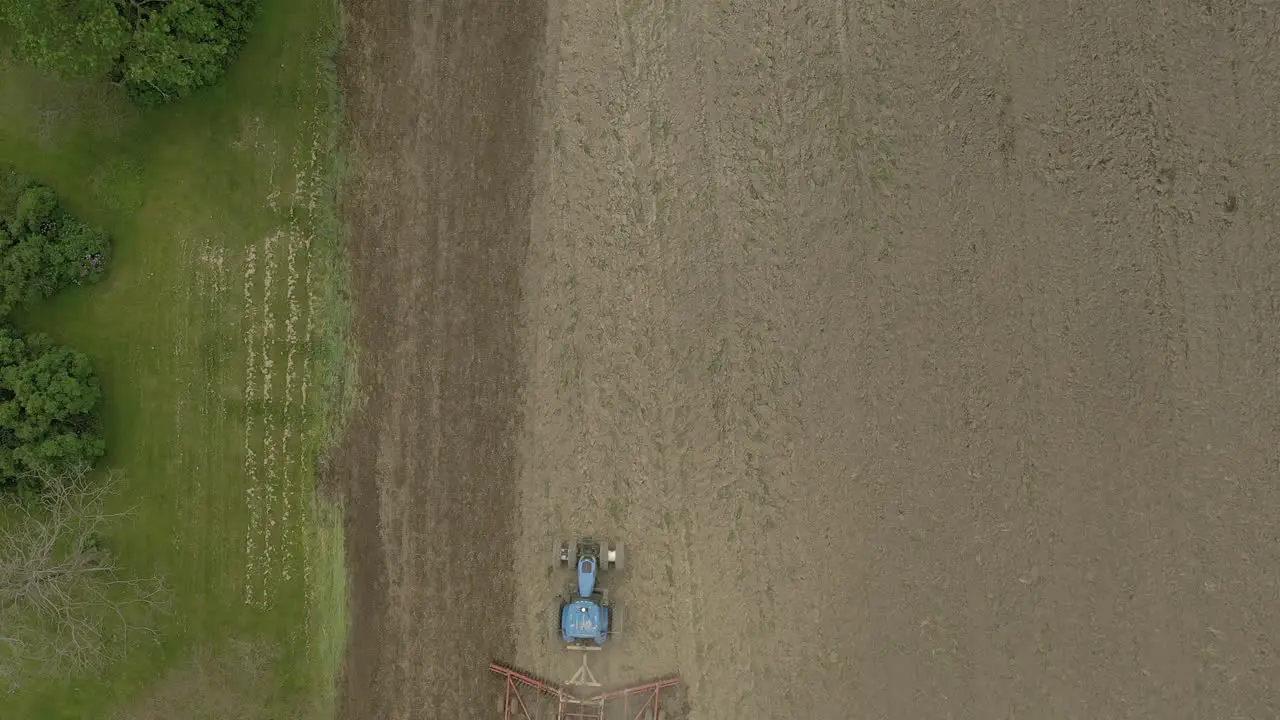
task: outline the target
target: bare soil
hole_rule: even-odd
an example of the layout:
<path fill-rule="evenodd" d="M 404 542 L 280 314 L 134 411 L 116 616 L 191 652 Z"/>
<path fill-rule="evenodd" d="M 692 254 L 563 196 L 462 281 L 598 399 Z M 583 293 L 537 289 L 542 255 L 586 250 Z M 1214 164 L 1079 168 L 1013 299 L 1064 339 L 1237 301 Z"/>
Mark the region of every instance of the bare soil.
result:
<path fill-rule="evenodd" d="M 341 77 L 346 94 L 352 173 L 343 208 L 350 227 L 357 335 L 364 400 L 332 465 L 346 495 L 352 621 L 340 701 L 343 718 L 487 718 L 480 709 L 464 710 L 474 698 L 493 694 L 486 668 L 490 659 L 508 654 L 515 644 L 509 628 L 515 593 L 511 556 L 516 508 L 514 432 L 518 425 L 520 369 L 516 340 L 520 275 L 528 240 L 535 56 L 545 22 L 538 3 L 436 3 L 427 6 L 382 0 L 350 4 Z"/>
<path fill-rule="evenodd" d="M 553 541 L 587 533 L 626 543 L 628 567 L 608 582 L 624 631 L 591 664 L 610 686 L 675 671 L 687 681 L 691 717 L 736 719 L 957 717 L 1260 718 L 1280 714 L 1280 254 L 1275 169 L 1280 157 L 1280 6 L 1243 0 L 1203 2 L 713 3 L 351 3 L 345 81 L 356 153 L 350 198 L 363 370 L 370 397 L 336 464 L 348 490 L 355 618 L 343 688 L 345 718 L 492 717 L 498 688 L 484 667 L 496 658 L 559 681 L 579 662 L 550 640 L 549 599 L 567 580 L 548 564 Z"/>

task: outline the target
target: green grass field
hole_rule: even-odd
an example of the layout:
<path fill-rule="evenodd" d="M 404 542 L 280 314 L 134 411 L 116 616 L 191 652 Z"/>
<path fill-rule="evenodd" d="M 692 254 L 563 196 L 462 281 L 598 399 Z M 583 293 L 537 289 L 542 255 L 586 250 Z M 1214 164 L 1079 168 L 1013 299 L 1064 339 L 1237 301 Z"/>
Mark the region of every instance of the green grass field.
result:
<path fill-rule="evenodd" d="M 332 64 L 340 17 L 333 0 L 267 0 L 251 41 L 225 81 L 174 107 L 140 111 L 111 86 L 58 82 L 4 58 L 0 64 L 0 161 L 53 187 L 73 213 L 112 232 L 114 261 L 103 284 L 69 290 L 16 319 L 23 330 L 47 332 L 58 341 L 90 355 L 104 385 L 105 463 L 124 479 L 120 505 L 137 505 L 133 518 L 117 526 L 108 541 L 128 573 L 162 576 L 175 591 L 171 611 L 157 620 L 161 640 L 133 643 L 125 661 L 97 675 L 25 684 L 14 697 L 0 698 L 4 718 L 319 718 L 330 714 L 346 625 L 341 510 L 316 496 L 316 469 L 348 401 L 352 363 L 344 333 L 348 317 L 335 194 L 341 171 L 337 150 L 340 110 Z"/>

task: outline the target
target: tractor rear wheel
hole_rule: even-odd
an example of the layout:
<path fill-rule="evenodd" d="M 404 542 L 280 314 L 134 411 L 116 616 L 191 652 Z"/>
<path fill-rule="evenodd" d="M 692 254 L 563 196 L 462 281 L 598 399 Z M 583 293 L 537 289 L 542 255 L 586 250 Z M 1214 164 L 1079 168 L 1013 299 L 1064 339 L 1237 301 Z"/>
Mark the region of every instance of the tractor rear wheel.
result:
<path fill-rule="evenodd" d="M 552 597 L 551 606 L 551 638 L 554 643 L 558 643 L 562 641 L 562 616 L 564 604 L 564 600 L 562 595 L 557 595 Z"/>

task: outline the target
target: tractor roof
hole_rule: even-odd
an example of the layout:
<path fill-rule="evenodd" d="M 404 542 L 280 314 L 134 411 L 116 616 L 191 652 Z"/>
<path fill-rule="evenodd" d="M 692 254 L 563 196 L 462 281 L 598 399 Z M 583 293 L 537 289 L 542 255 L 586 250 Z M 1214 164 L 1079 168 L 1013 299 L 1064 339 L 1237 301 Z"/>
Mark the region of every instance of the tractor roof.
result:
<path fill-rule="evenodd" d="M 564 606 L 562 613 L 562 623 L 565 634 L 576 639 L 593 639 L 598 637 L 606 631 L 604 614 L 600 605 L 590 600 L 578 600 Z"/>

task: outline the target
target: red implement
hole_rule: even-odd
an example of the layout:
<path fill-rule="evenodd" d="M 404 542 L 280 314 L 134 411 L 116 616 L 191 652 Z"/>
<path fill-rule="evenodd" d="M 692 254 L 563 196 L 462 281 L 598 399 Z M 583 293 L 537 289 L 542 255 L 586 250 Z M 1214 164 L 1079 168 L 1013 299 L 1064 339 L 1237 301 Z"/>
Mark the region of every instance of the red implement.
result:
<path fill-rule="evenodd" d="M 489 669 L 505 679 L 505 687 L 503 704 L 504 720 L 659 720 L 663 691 L 673 689 L 681 683 L 679 677 L 670 677 L 587 697 L 579 696 L 563 688 L 493 662 Z"/>

